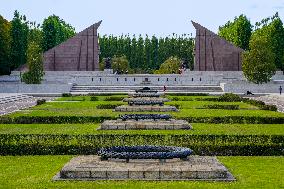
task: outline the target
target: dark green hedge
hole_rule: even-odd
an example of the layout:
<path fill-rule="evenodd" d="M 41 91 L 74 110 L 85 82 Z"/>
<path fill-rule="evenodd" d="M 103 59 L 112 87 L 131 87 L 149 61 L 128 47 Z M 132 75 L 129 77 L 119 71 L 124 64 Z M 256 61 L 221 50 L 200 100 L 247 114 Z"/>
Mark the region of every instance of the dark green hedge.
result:
<path fill-rule="evenodd" d="M 165 95 L 170 96 L 209 96 L 209 94 L 207 93 L 169 93 L 168 95 L 168 93 Z"/>
<path fill-rule="evenodd" d="M 114 96 L 110 96 L 108 97 L 107 97 L 103 100 L 106 101 L 121 101 L 126 97 Z"/>
<path fill-rule="evenodd" d="M 240 109 L 239 106 L 240 105 L 226 105 L 218 104 L 215 104 L 211 105 L 206 105 L 202 107 L 205 109 L 221 109 L 232 110 L 236 110 Z"/>
<path fill-rule="evenodd" d="M 0 124 L 55 124 L 74 123 L 100 123 L 106 120 L 114 119 L 114 117 L 103 116 L 99 117 L 89 116 L 21 116 L 17 117 L 0 117 Z"/>
<path fill-rule="evenodd" d="M 52 124 L 75 123 L 100 123 L 106 120 L 112 119 L 116 119 L 116 117 L 104 116 L 97 117 L 91 116 L 26 116 L 12 117 L 0 116 L 0 124 Z M 223 117 L 175 117 L 178 119 L 183 119 L 188 121 L 191 123 L 213 123 L 217 124 L 222 123 L 231 123 L 229 124 L 237 123 L 260 124 L 284 124 L 284 117 L 260 117 L 238 116 L 225 116 Z"/>
<path fill-rule="evenodd" d="M 114 109 L 119 106 L 124 105 L 122 104 L 99 104 L 101 105 L 97 105 L 96 108 L 99 109 Z"/>
<path fill-rule="evenodd" d="M 225 116 L 223 117 L 179 117 L 179 119 L 184 119 L 191 123 L 210 123 L 219 124 L 224 123 L 233 124 L 237 123 L 244 124 L 284 124 L 284 117 L 261 117 L 253 116 L 255 117 L 249 116 Z"/>
<path fill-rule="evenodd" d="M 0 155 L 43 155 L 88 154 L 96 154 L 97 150 L 102 147 L 128 145 L 162 145 L 188 147 L 192 149 L 196 155 L 238 155 L 242 156 L 271 155 L 284 155 L 284 144 L 283 146 L 284 136 L 274 135 L 134 135 L 118 134 L 108 135 L 104 134 L 96 135 L 47 135 L 25 134 L 20 134 L 16 135 L 10 134 L 0 134 Z"/>

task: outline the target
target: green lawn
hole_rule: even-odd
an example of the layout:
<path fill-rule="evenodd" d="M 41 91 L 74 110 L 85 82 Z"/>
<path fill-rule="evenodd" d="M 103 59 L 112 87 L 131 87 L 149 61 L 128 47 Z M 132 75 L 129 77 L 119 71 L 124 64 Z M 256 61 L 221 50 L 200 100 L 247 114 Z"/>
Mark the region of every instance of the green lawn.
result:
<path fill-rule="evenodd" d="M 124 188 L 134 188 L 138 189 L 151 188 L 172 188 L 176 189 L 209 188 L 217 189 L 222 188 L 234 189 L 247 188 L 263 188 L 267 189 L 284 188 L 284 157 L 245 157 L 241 156 L 235 157 L 218 157 L 219 160 L 230 170 L 237 180 L 236 182 L 219 182 L 189 181 L 162 181 L 158 182 L 132 181 L 63 181 L 52 181 L 52 177 L 61 169 L 64 164 L 70 160 L 73 156 L 0 156 L 0 188 L 26 188 L 30 189 L 35 188 L 97 188 L 101 189 Z"/>
<path fill-rule="evenodd" d="M 132 130 L 110 131 L 96 130 L 99 126 L 99 124 L 0 124 L 0 134 L 104 134 L 151 134 L 196 134 L 213 134 L 220 135 L 218 134 L 235 135 L 284 135 L 284 128 L 282 124 L 210 124 L 192 123 L 193 129 L 194 130 Z"/>
<path fill-rule="evenodd" d="M 175 101 L 173 102 L 169 102 L 169 104 L 180 104 L 182 107 L 179 112 L 166 112 L 178 117 L 201 117 L 224 116 L 243 116 L 278 117 L 283 117 L 284 113 L 263 110 L 259 110 L 255 107 L 242 102 L 222 102 L 200 101 Z M 59 115 L 63 116 L 67 115 L 74 116 L 117 116 L 127 112 L 114 112 L 110 109 L 97 109 L 96 106 L 100 104 L 127 104 L 122 102 L 116 101 L 83 101 L 75 102 L 69 101 L 71 102 L 49 102 L 42 105 L 36 106 L 29 109 L 14 113 L 9 116 L 50 116 Z M 210 104 L 225 104 L 240 105 L 241 110 L 233 110 L 211 109 L 195 109 Z"/>

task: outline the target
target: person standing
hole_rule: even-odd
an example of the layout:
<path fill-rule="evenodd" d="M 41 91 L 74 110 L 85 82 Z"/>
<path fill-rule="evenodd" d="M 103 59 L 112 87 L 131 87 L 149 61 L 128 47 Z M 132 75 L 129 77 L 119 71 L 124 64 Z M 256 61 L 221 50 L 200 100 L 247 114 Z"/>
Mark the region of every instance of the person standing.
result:
<path fill-rule="evenodd" d="M 282 86 L 280 86 L 279 88 L 280 96 L 282 93 Z"/>

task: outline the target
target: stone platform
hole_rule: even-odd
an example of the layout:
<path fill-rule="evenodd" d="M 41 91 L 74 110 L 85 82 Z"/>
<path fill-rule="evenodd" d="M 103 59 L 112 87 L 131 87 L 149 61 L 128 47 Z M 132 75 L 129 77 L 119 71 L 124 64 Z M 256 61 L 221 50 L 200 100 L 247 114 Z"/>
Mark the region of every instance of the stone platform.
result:
<path fill-rule="evenodd" d="M 235 180 L 233 176 L 226 168 L 226 167 L 219 162 L 216 157 L 202 156 L 189 156 L 188 160 L 172 159 L 161 162 L 158 160 L 129 160 L 129 164 L 124 160 L 114 159 L 110 159 L 106 161 L 101 161 L 99 156 L 88 155 L 90 156 L 79 156 L 74 158 L 64 166 L 61 170 L 53 179 L 56 180 L 124 180 L 157 180 L 155 181 L 164 180 L 195 180 L 218 181 L 233 181 Z"/>
<path fill-rule="evenodd" d="M 124 121 L 120 119 L 116 119 L 118 120 L 107 120 L 102 123 L 100 128 L 97 129 L 100 130 L 181 130 L 192 129 L 191 125 L 186 121 L 184 120 L 177 120 L 173 119 L 167 120 L 141 120 L 135 121 L 137 120 L 128 120 Z"/>
<path fill-rule="evenodd" d="M 162 106 L 156 105 L 132 105 L 134 106 L 127 105 L 123 105 L 115 108 L 115 111 L 120 112 L 163 112 L 178 111 L 178 109 L 174 106 L 170 106 L 166 105 Z"/>

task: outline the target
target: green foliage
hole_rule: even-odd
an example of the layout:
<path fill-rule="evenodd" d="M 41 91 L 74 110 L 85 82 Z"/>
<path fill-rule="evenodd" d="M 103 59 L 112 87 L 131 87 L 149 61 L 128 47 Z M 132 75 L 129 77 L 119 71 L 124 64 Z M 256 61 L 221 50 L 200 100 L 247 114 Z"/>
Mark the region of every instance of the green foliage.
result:
<path fill-rule="evenodd" d="M 232 22 L 228 21 L 224 26 L 219 27 L 219 33 L 218 31 L 219 36 L 220 36 L 231 42 L 237 46 L 245 50 L 248 50 L 249 46 L 249 41 L 251 36 L 252 30 L 252 26 L 250 22 L 246 16 L 242 14 L 238 17 L 235 17 L 234 21 Z"/>
<path fill-rule="evenodd" d="M 209 94 L 207 93 L 170 93 L 168 94 L 167 92 L 167 96 L 209 96 Z"/>
<path fill-rule="evenodd" d="M 259 107 L 260 110 L 266 110 L 273 111 L 277 111 L 277 107 L 274 105 L 266 105 L 264 102 L 256 100 L 243 98 L 243 101 L 246 103 Z"/>
<path fill-rule="evenodd" d="M 242 68 L 244 75 L 248 80 L 249 81 L 258 84 L 266 83 L 270 81 L 271 77 L 275 74 L 276 68 L 274 60 L 275 60 L 275 55 L 272 51 L 270 45 L 270 43 L 268 43 L 267 38 L 263 36 L 258 36 L 257 38 L 255 37 L 251 39 L 250 44 L 250 50 L 244 53 L 243 55 L 243 59 Z"/>
<path fill-rule="evenodd" d="M 100 69 L 102 69 L 103 65 L 102 61 L 104 58 L 117 56 L 119 57 L 125 55 L 129 62 L 130 68 L 134 70 L 135 73 L 151 73 L 155 70 L 159 68 L 162 63 L 171 56 L 175 56 L 188 63 L 190 68 L 193 69 L 193 57 L 194 39 L 188 35 L 184 34 L 180 36 L 174 35 L 164 38 L 158 38 L 154 36 L 150 38 L 147 34 L 144 39 L 140 34 L 138 38 L 134 35 L 131 37 L 128 35 L 122 35 L 118 37 L 114 37 L 113 35 L 105 36 L 99 36 L 101 54 L 100 55 L 100 60 L 101 64 Z"/>
<path fill-rule="evenodd" d="M 43 68 L 43 63 L 42 50 L 40 46 L 36 43 L 34 42 L 30 42 L 32 43 L 29 43 L 27 51 L 27 62 L 29 70 L 29 71 L 24 73 L 22 76 L 23 81 L 28 84 L 40 84 L 43 78 L 44 73 Z"/>
<path fill-rule="evenodd" d="M 99 104 L 101 105 L 97 105 L 96 108 L 99 109 L 114 109 L 119 106 L 124 105 L 122 104 Z"/>
<path fill-rule="evenodd" d="M 257 41 L 257 39 L 263 39 L 263 41 L 265 37 L 267 43 L 266 45 L 269 49 L 274 55 L 274 63 L 277 69 L 284 70 L 284 30 L 283 23 L 278 15 L 278 13 L 277 13 L 272 17 L 264 19 L 259 23 L 256 23 L 256 29 L 252 36 L 251 40 L 253 41 Z"/>
<path fill-rule="evenodd" d="M 115 56 L 112 59 L 112 68 L 116 73 L 121 74 L 132 73 L 132 71 L 130 67 L 129 63 L 126 57 L 126 56 L 122 55 L 124 56 L 119 57 Z"/>
<path fill-rule="evenodd" d="M 100 99 L 96 96 L 91 96 L 90 99 L 90 101 L 98 101 Z"/>
<path fill-rule="evenodd" d="M 38 99 L 36 102 L 37 105 L 41 105 L 46 103 L 46 100 L 44 99 Z"/>
<path fill-rule="evenodd" d="M 159 69 L 160 70 L 155 71 L 156 74 L 177 74 L 179 73 L 179 69 L 181 68 L 182 63 L 180 59 L 176 57 L 171 57 L 169 58 L 162 64 L 161 65 Z"/>
<path fill-rule="evenodd" d="M 12 38 L 11 47 L 11 70 L 13 70 L 17 68 L 22 65 L 26 64 L 27 60 L 27 54 L 26 54 L 28 46 L 28 31 L 29 33 L 28 23 L 25 16 L 20 15 L 18 11 L 15 11 L 13 20 L 11 22 L 11 40 Z"/>
<path fill-rule="evenodd" d="M 222 95 L 218 98 L 219 103 L 220 102 L 238 102 L 242 101 L 242 99 L 239 95 L 231 93 L 226 93 Z"/>
<path fill-rule="evenodd" d="M 103 100 L 108 101 L 121 101 L 126 97 L 114 96 L 110 96 L 108 97 L 107 97 Z"/>
<path fill-rule="evenodd" d="M 232 110 L 236 110 L 240 109 L 239 106 L 240 105 L 226 105 L 214 104 L 212 105 L 206 105 L 202 108 L 209 109 L 221 109 Z"/>
<path fill-rule="evenodd" d="M 75 30 L 71 25 L 66 23 L 66 22 L 55 15 L 52 15 L 45 19 L 44 19 L 42 27 L 43 35 L 42 44 L 44 52 L 45 51 L 46 51 L 61 43 L 65 41 L 71 37 L 75 35 Z"/>
<path fill-rule="evenodd" d="M 0 151 L 1 155 L 40 155 L 63 154 L 72 154 L 76 155 L 81 154 L 96 154 L 98 149 L 102 147 L 128 145 L 162 145 L 188 147 L 194 151 L 194 154 L 201 155 L 240 155 L 244 156 L 261 155 L 271 156 L 274 155 L 284 155 L 282 141 L 284 140 L 284 136 L 272 135 L 160 135 L 142 135 L 116 134 L 78 135 L 45 135 L 23 134 L 0 134 Z"/>
<path fill-rule="evenodd" d="M 0 15 L 0 75 L 10 74 L 10 61 L 11 45 L 11 38 L 10 34 L 11 24 L 5 19 Z"/>
<path fill-rule="evenodd" d="M 63 92 L 62 97 L 72 97 L 72 94 L 70 93 L 64 93 Z"/>

